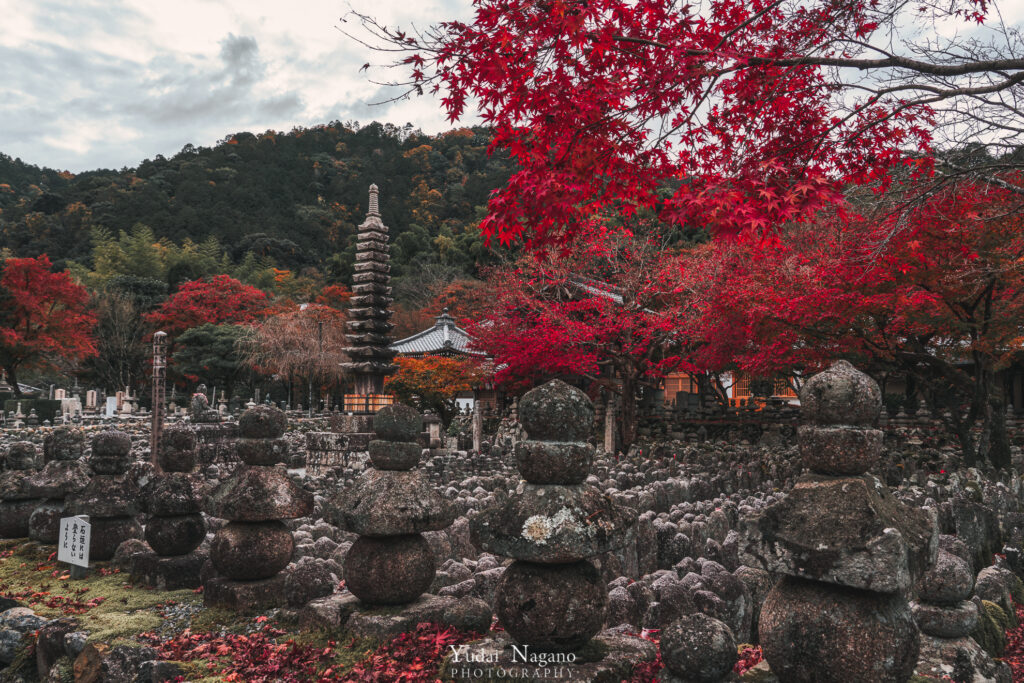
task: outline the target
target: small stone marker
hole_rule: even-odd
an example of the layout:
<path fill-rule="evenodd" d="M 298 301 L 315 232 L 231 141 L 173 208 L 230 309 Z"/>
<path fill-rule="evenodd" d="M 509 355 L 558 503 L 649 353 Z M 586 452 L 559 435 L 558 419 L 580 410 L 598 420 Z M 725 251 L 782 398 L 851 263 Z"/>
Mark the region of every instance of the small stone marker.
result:
<path fill-rule="evenodd" d="M 86 515 L 81 515 L 72 517 L 61 518 L 59 531 L 60 541 L 57 560 L 72 565 L 72 578 L 81 578 L 84 574 L 89 565 L 89 552 L 91 537 L 91 526 Z"/>

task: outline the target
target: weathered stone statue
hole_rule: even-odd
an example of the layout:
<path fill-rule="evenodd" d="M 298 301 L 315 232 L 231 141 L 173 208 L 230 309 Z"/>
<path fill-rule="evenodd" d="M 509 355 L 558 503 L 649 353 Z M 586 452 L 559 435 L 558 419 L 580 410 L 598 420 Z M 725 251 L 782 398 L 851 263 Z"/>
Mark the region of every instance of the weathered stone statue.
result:
<path fill-rule="evenodd" d="M 436 573 L 435 558 L 422 532 L 446 529 L 455 519 L 455 509 L 435 489 L 417 467 L 422 449 L 417 440 L 422 429 L 422 419 L 416 409 L 397 404 L 380 409 L 374 416 L 373 423 L 377 438 L 369 442 L 369 455 L 374 468 L 367 470 L 351 489 L 343 492 L 328 505 L 328 516 L 334 523 L 359 536 L 346 555 L 344 569 L 345 586 L 362 602 L 372 605 L 392 605 L 412 602 L 430 587 Z"/>
<path fill-rule="evenodd" d="M 67 499 L 67 510 L 69 515 L 88 515 L 91 527 L 90 560 L 103 561 L 111 559 L 122 542 L 131 538 L 142 537 L 142 529 L 137 520 L 139 490 L 124 476 L 131 464 L 131 440 L 128 434 L 122 431 L 108 430 L 96 434 L 92 440 L 92 453 L 89 461 L 94 475 L 85 488 Z"/>
<path fill-rule="evenodd" d="M 38 505 L 31 515 L 29 527 L 29 537 L 42 543 L 54 544 L 58 541 L 60 519 L 66 516 L 65 499 L 84 488 L 90 481 L 89 470 L 83 460 L 85 437 L 81 428 L 56 427 L 44 440 L 44 468 L 26 478 L 25 485 L 32 497 L 46 499 Z"/>
<path fill-rule="evenodd" d="M 635 513 L 596 488 L 582 483 L 590 471 L 595 449 L 586 442 L 593 424 L 594 410 L 590 399 L 581 391 L 555 379 L 527 393 L 518 404 L 520 419 L 529 439 L 516 444 L 515 452 L 518 468 L 525 480 L 509 503 L 498 509 L 485 511 L 473 520 L 472 531 L 479 546 L 489 552 L 517 559 L 504 573 L 495 592 L 495 611 L 502 626 L 514 640 L 539 650 L 566 651 L 582 648 L 603 627 L 607 609 L 607 591 L 602 577 L 589 558 L 623 547 L 631 541 L 635 533 Z"/>
<path fill-rule="evenodd" d="M 926 510 L 910 508 L 896 501 L 884 484 L 866 472 L 880 458 L 883 432 L 874 428 L 881 406 L 881 392 L 876 382 L 843 360 L 807 381 L 800 395 L 805 424 L 799 428 L 799 452 L 812 473 L 801 478 L 789 494 L 780 502 L 742 521 L 741 560 L 746 564 L 780 574 L 784 577 L 770 592 L 760 613 L 759 632 L 764 655 L 779 680 L 807 683 L 825 681 L 868 682 L 907 681 L 918 659 L 920 636 L 905 596 L 919 575 L 934 562 L 937 548 L 936 518 Z"/>
<path fill-rule="evenodd" d="M 191 428 L 183 425 L 175 425 L 164 430 L 159 444 L 158 461 L 162 473 L 155 476 L 144 490 L 144 507 L 149 514 L 144 537 L 154 552 L 132 555 L 132 580 L 162 590 L 174 590 L 182 588 L 194 588 L 200 585 L 200 572 L 207 554 L 195 552 L 206 536 L 206 526 L 200 510 L 201 486 L 199 478 L 191 474 L 196 462 L 196 438 Z"/>
<path fill-rule="evenodd" d="M 211 547 L 211 561 L 220 575 L 204 583 L 204 600 L 206 604 L 248 609 L 284 604 L 284 575 L 280 573 L 290 562 L 294 551 L 294 538 L 282 520 L 307 516 L 313 511 L 313 495 L 298 486 L 274 466 L 288 454 L 282 437 L 288 424 L 283 411 L 271 406 L 258 406 L 245 412 L 238 421 L 239 437 L 235 451 L 244 464 L 208 496 L 206 507 L 211 516 L 230 521 L 216 532 Z"/>

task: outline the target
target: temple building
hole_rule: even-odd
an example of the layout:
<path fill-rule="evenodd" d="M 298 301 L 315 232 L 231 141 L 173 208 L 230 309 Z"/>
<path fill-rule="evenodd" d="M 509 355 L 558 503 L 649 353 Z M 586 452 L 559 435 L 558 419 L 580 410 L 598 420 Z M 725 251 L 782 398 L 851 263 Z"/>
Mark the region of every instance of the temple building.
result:
<path fill-rule="evenodd" d="M 445 307 L 440 315 L 436 317 L 434 325 L 422 331 L 393 343 L 390 348 L 396 355 L 419 358 L 429 356 L 456 358 L 477 358 L 485 362 L 486 356 L 483 352 L 471 349 L 471 338 L 468 333 L 457 325 L 455 320 Z M 499 396 L 492 383 L 488 382 L 470 391 L 460 393 L 455 400 L 461 409 L 471 409 L 478 405 L 493 410 L 497 410 Z"/>

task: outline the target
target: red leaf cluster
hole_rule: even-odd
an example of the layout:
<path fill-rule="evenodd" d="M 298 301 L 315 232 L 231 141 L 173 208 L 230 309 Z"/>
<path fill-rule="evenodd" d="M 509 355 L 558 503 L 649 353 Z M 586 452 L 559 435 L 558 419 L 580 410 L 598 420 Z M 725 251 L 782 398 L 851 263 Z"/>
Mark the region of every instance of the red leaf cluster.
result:
<path fill-rule="evenodd" d="M 496 133 L 491 149 L 505 149 L 520 167 L 505 187 L 493 192 L 481 229 L 505 243 L 525 236 L 535 243 L 568 238 L 608 213 L 624 218 L 655 208 L 663 222 L 705 226 L 716 232 L 760 231 L 807 218 L 840 199 L 844 183 L 888 185 L 893 170 L 913 158 L 918 172 L 929 173 L 933 115 L 926 103 L 911 100 L 901 87 L 876 92 L 837 81 L 827 70 L 835 60 L 847 59 L 900 22 L 914 20 L 899 4 L 872 0 L 817 0 L 796 5 L 769 0 L 720 0 L 698 8 L 668 0 L 552 0 L 475 0 L 472 22 L 446 22 L 425 35 L 383 31 L 395 50 L 412 53 L 402 59 L 418 92 L 432 85 L 452 121 L 461 117 L 470 101 Z M 985 15 L 984 3 L 956 0 L 946 14 L 974 21 Z"/>
<path fill-rule="evenodd" d="M 245 681 L 249 683 L 303 683 L 309 681 L 331 680 L 329 670 L 322 671 L 323 665 L 332 659 L 334 652 L 331 646 L 323 648 L 296 644 L 292 639 L 279 644 L 274 640 L 286 632 L 265 625 L 261 630 L 247 635 L 238 634 L 196 633 L 186 630 L 173 638 L 163 639 L 153 633 L 141 633 L 138 638 L 153 647 L 161 659 L 177 661 L 206 660 L 208 670 L 215 671 L 227 681 Z"/>
<path fill-rule="evenodd" d="M 1015 683 L 1024 680 L 1024 605 L 1016 604 L 1015 609 L 1019 626 L 1007 631 L 1007 645 L 1002 658 L 1010 667 L 1012 674 L 1012 679 Z"/>
<path fill-rule="evenodd" d="M 480 638 L 480 634 L 459 631 L 451 627 L 424 623 L 410 633 L 403 633 L 381 646 L 363 662 L 359 663 L 345 676 L 344 680 L 362 683 L 393 683 L 397 682 L 412 683 L 428 683 L 437 680 L 437 672 L 442 658 L 450 652 L 450 647 Z"/>
<path fill-rule="evenodd" d="M 157 328 L 174 337 L 188 329 L 206 324 L 241 324 L 250 323 L 263 315 L 269 303 L 268 296 L 265 292 L 241 282 L 227 275 L 217 275 L 207 280 L 197 280 L 186 282 L 156 310 L 147 315 L 147 320 Z"/>
<path fill-rule="evenodd" d="M 88 308 L 88 291 L 77 284 L 65 272 L 51 273 L 51 263 L 45 254 L 35 258 L 10 258 L 0 264 L 0 365 L 11 371 L 20 365 L 37 366 L 44 365 L 55 358 L 82 359 L 97 354 L 93 333 L 96 318 Z"/>

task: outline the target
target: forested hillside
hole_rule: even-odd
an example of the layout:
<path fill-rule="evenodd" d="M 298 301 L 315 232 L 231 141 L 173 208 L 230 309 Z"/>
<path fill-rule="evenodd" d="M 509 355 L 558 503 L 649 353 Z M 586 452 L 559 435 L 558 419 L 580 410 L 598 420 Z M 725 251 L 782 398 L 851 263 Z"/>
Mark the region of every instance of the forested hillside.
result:
<path fill-rule="evenodd" d="M 488 133 L 482 129 L 460 129 L 434 136 L 378 123 L 362 126 L 336 123 L 284 133 L 236 133 L 210 148 L 186 146 L 177 155 L 144 160 L 135 168 L 90 171 L 76 175 L 30 165 L 0 154 L 0 250 L 11 256 L 49 255 L 56 269 L 68 269 L 93 289 L 121 276 L 163 280 L 172 292 L 181 282 L 227 271 L 243 281 L 268 290 L 290 285 L 292 298 L 332 283 L 348 284 L 353 259 L 356 227 L 365 216 L 367 189 L 372 182 L 380 186 L 382 219 L 391 227 L 396 295 L 415 298 L 424 278 L 451 279 L 475 275 L 480 264 L 494 256 L 483 249 L 477 225 L 490 191 L 509 176 L 511 165 L 505 156 L 487 157 Z"/>

